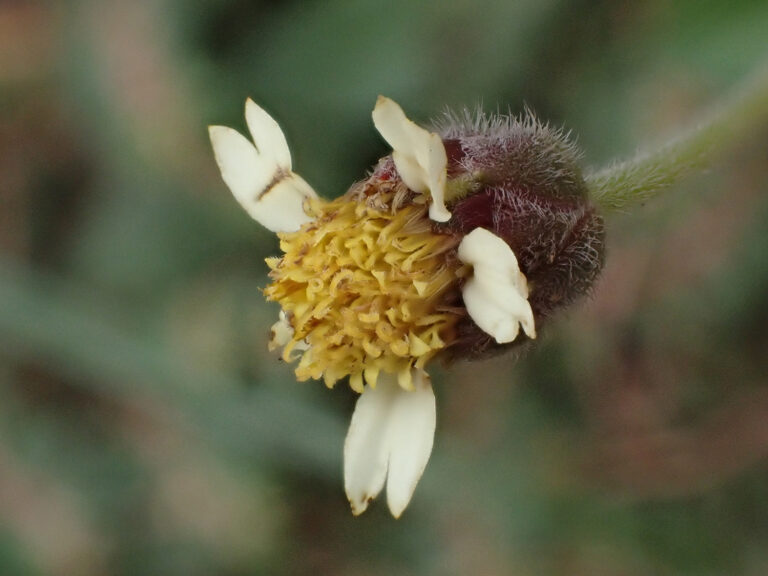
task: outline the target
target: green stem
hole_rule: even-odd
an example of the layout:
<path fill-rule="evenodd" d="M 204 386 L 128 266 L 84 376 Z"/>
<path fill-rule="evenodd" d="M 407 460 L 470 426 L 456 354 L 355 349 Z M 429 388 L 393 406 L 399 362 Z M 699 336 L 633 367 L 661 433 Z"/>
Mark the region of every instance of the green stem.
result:
<path fill-rule="evenodd" d="M 721 152 L 749 136 L 751 131 L 768 122 L 768 66 L 764 66 L 720 105 L 713 108 L 690 128 L 657 149 L 638 153 L 634 158 L 614 164 L 586 176 L 586 180 L 591 196 L 598 204 L 607 209 L 622 209 L 630 205 L 647 201 L 688 173 L 703 166 L 714 153 Z"/>

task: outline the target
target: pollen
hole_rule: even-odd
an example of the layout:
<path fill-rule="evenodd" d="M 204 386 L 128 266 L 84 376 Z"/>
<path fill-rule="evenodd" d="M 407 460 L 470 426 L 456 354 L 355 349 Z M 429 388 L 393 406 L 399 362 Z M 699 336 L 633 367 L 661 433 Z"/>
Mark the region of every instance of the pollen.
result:
<path fill-rule="evenodd" d="M 279 303 L 292 330 L 292 336 L 283 347 L 282 356 L 286 362 L 299 360 L 294 372 L 298 380 L 323 379 L 329 388 L 347 375 L 352 389 L 362 393 L 364 382 L 374 387 L 380 373 L 395 374 L 401 387 L 411 390 L 413 369 L 423 369 L 427 363 L 456 340 L 456 324 L 464 315 L 458 281 L 465 269 L 455 255 L 460 236 L 435 231 L 426 205 L 403 201 L 400 195 L 385 186 L 372 190 L 372 184 L 360 184 L 330 203 L 314 198 L 309 208 L 317 217 L 294 232 L 279 234 L 283 257 L 268 259 L 272 283 L 264 290 L 266 298 Z"/>

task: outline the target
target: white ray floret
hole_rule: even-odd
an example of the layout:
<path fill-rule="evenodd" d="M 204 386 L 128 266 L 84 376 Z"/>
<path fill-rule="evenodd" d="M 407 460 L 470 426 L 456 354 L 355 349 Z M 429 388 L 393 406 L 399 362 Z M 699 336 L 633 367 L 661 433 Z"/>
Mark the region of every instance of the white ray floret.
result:
<path fill-rule="evenodd" d="M 502 344 L 514 341 L 518 335 L 520 326 L 531 339 L 536 337 L 533 313 L 528 299 L 528 290 L 526 278 L 519 268 L 515 254 L 505 241 L 486 229 L 477 228 L 464 237 L 458 248 L 458 256 L 461 261 L 473 266 L 473 275 L 464 285 L 462 291 L 465 306 L 472 320 L 484 331 L 495 338 L 497 343 Z"/>
<path fill-rule="evenodd" d="M 446 222 L 452 217 L 445 205 L 444 200 L 447 177 L 447 156 L 442 140 L 438 134 L 429 132 L 408 119 L 400 106 L 392 100 L 383 96 L 379 96 L 372 114 L 374 125 L 393 149 L 392 156 L 400 177 L 409 188 L 419 193 L 429 192 L 431 199 L 429 214 L 432 220 Z"/>
<path fill-rule="evenodd" d="M 246 121 L 253 139 L 253 143 L 233 129 L 221 126 L 210 126 L 209 132 L 215 155 L 223 179 L 243 208 L 258 222 L 273 232 L 289 232 L 298 230 L 303 224 L 312 220 L 305 210 L 306 199 L 316 197 L 314 190 L 298 175 L 293 172 L 290 152 L 284 135 L 277 122 L 249 98 L 246 103 Z"/>
<path fill-rule="evenodd" d="M 270 332 L 270 339 L 268 343 L 268 350 L 273 351 L 287 347 L 291 344 L 291 351 L 302 352 L 309 350 L 310 348 L 309 344 L 304 340 L 299 341 L 292 344 L 293 338 L 295 332 L 285 312 L 280 309 L 278 321 L 272 325 Z"/>
<path fill-rule="evenodd" d="M 285 347 L 293 338 L 294 330 L 289 321 L 286 314 L 283 310 L 280 310 L 279 315 L 278 322 L 273 324 L 270 331 L 271 335 L 269 343 L 269 347 L 270 351 Z"/>
<path fill-rule="evenodd" d="M 436 421 L 435 397 L 428 376 L 422 371 L 414 371 L 414 390 L 408 391 L 399 386 L 394 376 L 381 374 L 375 387 L 366 386 L 357 402 L 344 447 L 344 467 L 345 489 L 354 514 L 358 515 L 365 511 L 370 501 L 378 495 L 386 482 L 388 506 L 394 517 L 399 517 L 408 505 L 418 482 L 422 475 L 432 450 Z"/>

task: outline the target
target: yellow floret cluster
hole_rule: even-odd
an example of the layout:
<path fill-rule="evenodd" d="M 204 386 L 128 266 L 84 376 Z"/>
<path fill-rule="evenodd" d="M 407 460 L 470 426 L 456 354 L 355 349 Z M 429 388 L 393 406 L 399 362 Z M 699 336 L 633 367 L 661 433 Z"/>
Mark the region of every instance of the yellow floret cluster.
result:
<path fill-rule="evenodd" d="M 394 209 L 391 194 L 379 194 L 369 197 L 357 190 L 330 202 L 317 202 L 313 208 L 317 218 L 296 232 L 279 234 L 284 257 L 267 260 L 273 282 L 265 289 L 265 297 L 280 304 L 293 330 L 292 339 L 284 346 L 282 355 L 285 361 L 300 359 L 295 371 L 298 380 L 323 379 L 329 388 L 347 375 L 352 389 L 362 393 L 364 381 L 374 387 L 380 372 L 396 374 L 401 387 L 411 389 L 412 368 L 423 369 L 429 360 L 455 340 L 455 325 L 465 312 L 455 305 L 458 293 L 457 279 L 464 273 L 460 262 L 445 255 L 456 248 L 458 240 L 454 235 L 435 233 L 424 205 L 409 203 Z"/>

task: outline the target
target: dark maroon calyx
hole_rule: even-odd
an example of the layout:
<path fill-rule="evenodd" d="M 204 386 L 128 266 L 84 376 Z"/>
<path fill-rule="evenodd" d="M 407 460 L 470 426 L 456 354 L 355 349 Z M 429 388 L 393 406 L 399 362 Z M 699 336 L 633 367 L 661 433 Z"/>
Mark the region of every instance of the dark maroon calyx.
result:
<path fill-rule="evenodd" d="M 463 135 L 454 131 L 445 141 L 449 156 L 449 173 L 455 178 L 471 178 L 473 192 L 448 204 L 452 215 L 450 221 L 435 228 L 465 236 L 477 227 L 485 228 L 500 237 L 511 247 L 528 282 L 530 303 L 538 330 L 553 313 L 589 293 L 603 265 L 605 236 L 603 219 L 590 202 L 578 162 L 579 152 L 562 133 L 530 120 L 519 122 L 513 119 L 494 124 L 490 135 L 471 133 Z M 500 346 L 468 317 L 458 325 L 458 342 L 450 349 L 453 358 L 476 358 L 495 354 L 526 342 L 527 338 L 522 334 L 512 343 Z M 455 150 L 457 141 L 461 150 Z"/>

